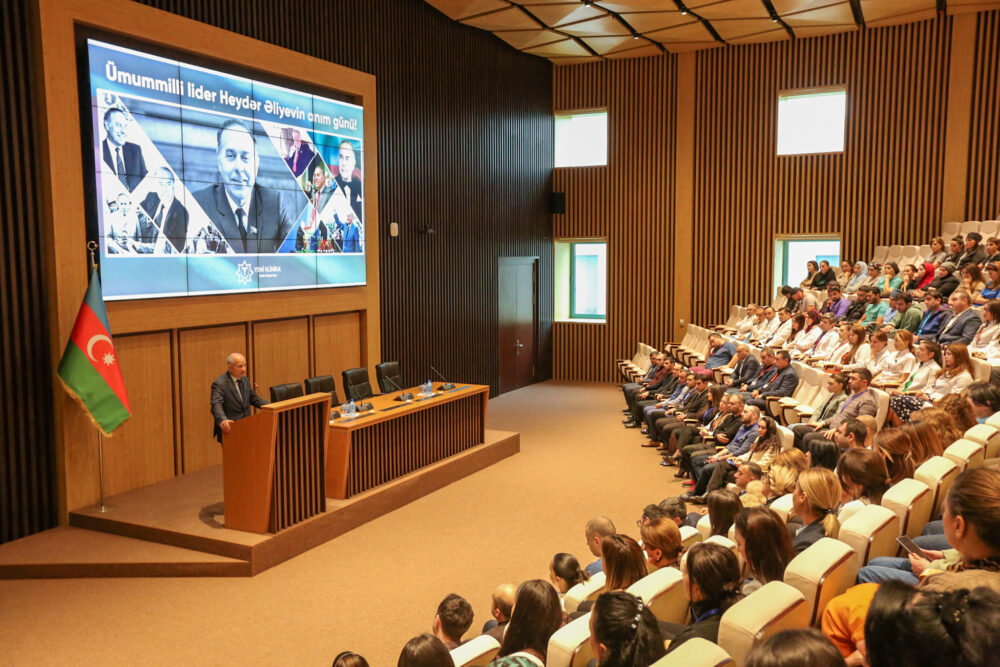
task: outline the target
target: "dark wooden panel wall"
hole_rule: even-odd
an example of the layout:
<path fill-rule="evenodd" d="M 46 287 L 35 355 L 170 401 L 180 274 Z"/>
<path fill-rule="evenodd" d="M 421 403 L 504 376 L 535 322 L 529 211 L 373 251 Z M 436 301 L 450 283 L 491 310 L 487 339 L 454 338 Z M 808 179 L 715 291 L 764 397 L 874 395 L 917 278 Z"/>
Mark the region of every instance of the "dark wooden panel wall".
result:
<path fill-rule="evenodd" d="M 0 313 L 2 332 L 2 386 L 0 396 L 0 543 L 51 526 L 56 518 L 56 493 L 54 429 L 50 419 L 52 401 L 43 259 L 46 246 L 53 241 L 35 234 L 40 206 L 31 156 L 32 138 L 38 131 L 33 87 L 34 57 L 30 41 L 24 38 L 31 32 L 30 10 L 26 2 L 0 2 L 0 173 L 0 226 L 3 235 L 0 244 Z"/>
<path fill-rule="evenodd" d="M 612 380 L 611 357 L 641 339 L 660 344 L 673 317 L 671 299 L 646 297 L 670 289 L 672 265 L 668 252 L 674 235 L 673 184 L 676 57 L 671 55 L 556 68 L 555 110 L 607 108 L 609 117 L 609 159 L 607 167 L 558 169 L 553 177 L 555 191 L 566 192 L 566 214 L 554 216 L 555 238 L 606 238 L 608 276 L 607 324 L 556 322 L 554 333 L 554 376 L 574 380 Z"/>
<path fill-rule="evenodd" d="M 972 106 L 969 154 L 969 181 L 966 216 L 971 220 L 1000 219 L 1000 10 L 980 15 L 977 27 L 975 64 L 973 72 Z"/>
<path fill-rule="evenodd" d="M 232 0 L 143 0 L 146 4 L 377 76 L 382 359 L 400 359 L 407 382 L 425 381 L 431 364 L 457 380 L 488 384 L 496 392 L 498 375 L 496 349 L 498 257 L 533 256 L 540 257 L 539 380 L 549 376 L 551 367 L 552 287 L 551 217 L 548 210 L 552 156 L 552 66 L 546 61 L 517 52 L 488 33 L 457 24 L 419 0 Z M 0 542 L 49 527 L 56 521 L 51 382 L 42 261 L 54 240 L 23 232 L 38 226 L 37 176 L 29 159 L 38 109 L 32 88 L 33 54 L 32 0 L 2 2 L 3 53 L 0 111 L 0 157 L 5 175 L 0 203 L 4 234 L 3 300 L 4 386 L 0 464 Z M 338 373 L 347 358 L 330 350 L 337 342 L 323 338 L 349 331 L 354 341 L 366 338 L 348 312 L 332 316 L 337 304 L 318 303 L 309 320 L 243 325 L 164 332 L 148 332 L 131 324 L 121 342 L 124 357 L 157 360 L 163 372 L 136 389 L 136 396 L 157 401 L 162 409 L 138 411 L 135 428 L 118 433 L 107 453 L 110 488 L 122 490 L 215 463 L 219 452 L 208 436 L 207 390 L 214 362 L 234 345 L 257 346 L 281 337 L 283 325 L 291 328 L 300 353 L 283 378 L 280 355 L 258 354 L 261 391 L 271 382 L 301 381 L 304 370 Z M 140 420 L 162 426 L 150 440 L 135 432 Z M 194 361 L 204 365 L 203 377 L 181 372 Z M 400 224 L 400 237 L 389 238 L 389 222 Z M 424 224 L 435 228 L 434 236 L 416 232 Z M 316 83 L 336 88 L 335 80 Z"/>

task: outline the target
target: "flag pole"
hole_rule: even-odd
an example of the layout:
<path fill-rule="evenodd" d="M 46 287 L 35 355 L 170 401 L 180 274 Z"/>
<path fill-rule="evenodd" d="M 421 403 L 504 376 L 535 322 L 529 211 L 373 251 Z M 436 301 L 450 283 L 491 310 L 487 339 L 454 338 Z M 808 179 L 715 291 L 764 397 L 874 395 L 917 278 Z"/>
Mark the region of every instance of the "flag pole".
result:
<path fill-rule="evenodd" d="M 99 490 L 100 496 L 99 503 L 96 507 L 96 511 L 102 513 L 108 512 L 116 508 L 105 503 L 104 481 L 103 468 L 103 432 L 98 428 L 99 442 L 98 454 L 99 462 Z M 95 260 L 95 254 L 98 244 L 94 241 L 87 242 L 87 248 L 89 252 L 89 267 L 91 275 L 96 270 L 98 265 Z"/>

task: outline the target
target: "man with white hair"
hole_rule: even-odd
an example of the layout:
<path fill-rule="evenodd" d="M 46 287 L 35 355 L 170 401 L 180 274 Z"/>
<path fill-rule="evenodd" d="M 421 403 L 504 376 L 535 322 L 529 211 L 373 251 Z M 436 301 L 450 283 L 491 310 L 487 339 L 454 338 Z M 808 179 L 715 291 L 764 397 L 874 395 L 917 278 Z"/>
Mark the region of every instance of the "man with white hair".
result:
<path fill-rule="evenodd" d="M 211 410 L 214 420 L 214 435 L 221 444 L 223 434 L 229 434 L 234 421 L 250 416 L 250 405 L 258 408 L 269 403 L 255 393 L 254 386 L 247 376 L 247 360 L 242 354 L 232 353 L 226 358 L 227 371 L 213 381 L 211 388 Z"/>

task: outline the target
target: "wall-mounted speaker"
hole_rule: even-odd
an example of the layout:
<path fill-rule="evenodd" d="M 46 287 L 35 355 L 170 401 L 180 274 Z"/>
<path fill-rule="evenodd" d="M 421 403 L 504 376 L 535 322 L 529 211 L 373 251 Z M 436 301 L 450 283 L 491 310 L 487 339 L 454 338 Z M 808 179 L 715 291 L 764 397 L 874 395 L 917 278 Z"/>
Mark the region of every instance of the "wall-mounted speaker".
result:
<path fill-rule="evenodd" d="M 566 194 L 563 192 L 551 192 L 550 206 L 552 214 L 566 214 Z"/>

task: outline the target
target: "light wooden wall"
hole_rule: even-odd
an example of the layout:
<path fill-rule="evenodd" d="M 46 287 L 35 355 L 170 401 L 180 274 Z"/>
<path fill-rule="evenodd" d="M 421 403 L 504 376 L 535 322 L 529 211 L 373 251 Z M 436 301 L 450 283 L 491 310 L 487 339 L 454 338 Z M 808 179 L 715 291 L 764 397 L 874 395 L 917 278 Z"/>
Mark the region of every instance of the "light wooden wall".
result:
<path fill-rule="evenodd" d="M 773 245 L 776 235 L 803 233 L 841 235 L 845 259 L 866 259 L 877 244 L 926 244 L 947 220 L 990 219 L 1000 212 L 1000 83 L 1000 12 L 988 12 L 786 42 L 721 48 L 641 60 L 555 67 L 555 109 L 608 107 L 612 131 L 608 169 L 556 169 L 554 189 L 567 191 L 567 214 L 555 217 L 555 236 L 607 236 L 609 245 L 608 323 L 604 325 L 556 323 L 554 376 L 567 379 L 601 381 L 615 380 L 614 358 L 630 357 L 638 340 L 655 345 L 684 335 L 682 320 L 705 324 L 724 321 L 732 304 L 767 299 L 772 292 Z M 848 92 L 847 150 L 843 154 L 776 157 L 776 99 L 780 90 L 846 84 Z"/>
<path fill-rule="evenodd" d="M 576 380 L 612 380 L 607 360 L 641 339 L 661 343 L 674 316 L 670 299 L 646 297 L 669 289 L 673 262 L 667 253 L 674 240 L 673 189 L 675 56 L 665 56 L 556 68 L 554 106 L 556 110 L 604 107 L 609 112 L 609 162 L 606 168 L 556 169 L 553 180 L 553 190 L 566 193 L 566 214 L 554 216 L 554 238 L 606 237 L 608 258 L 608 325 L 558 321 L 554 326 L 554 377 Z"/>

